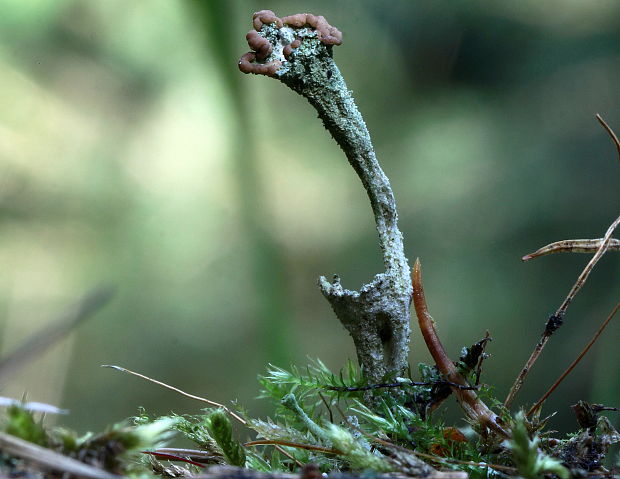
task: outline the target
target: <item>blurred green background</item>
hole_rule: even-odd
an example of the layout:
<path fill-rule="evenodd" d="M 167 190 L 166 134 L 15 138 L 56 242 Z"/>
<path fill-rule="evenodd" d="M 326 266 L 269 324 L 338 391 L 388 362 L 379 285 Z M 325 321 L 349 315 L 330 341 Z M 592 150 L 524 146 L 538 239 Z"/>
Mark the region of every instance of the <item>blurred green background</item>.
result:
<path fill-rule="evenodd" d="M 256 414 L 266 414 L 268 406 L 256 400 L 256 377 L 269 361 L 284 366 L 318 356 L 337 371 L 354 352 L 350 339 L 315 286 L 318 275 L 340 274 L 345 287 L 357 288 L 383 269 L 370 209 L 360 182 L 308 104 L 275 80 L 238 73 L 237 58 L 248 49 L 244 39 L 254 11 L 268 7 L 281 16 L 304 11 L 321 14 L 344 32 L 345 41 L 333 51 L 370 129 L 380 159 L 396 194 L 408 257 L 423 259 L 428 302 L 446 346 L 453 356 L 489 331 L 493 337 L 483 379 L 503 398 L 542 330 L 547 317 L 561 302 L 589 257 L 561 255 L 521 264 L 520 256 L 556 239 L 600 237 L 619 212 L 620 166 L 612 143 L 593 117 L 598 112 L 620 133 L 620 4 L 616 1 L 372 1 L 119 0 L 0 0 L 0 345 L 5 355 L 92 287 L 104 283 L 116 285 L 117 295 L 107 308 L 21 372 L 1 381 L 0 395 L 48 402 L 72 410 L 63 422 L 84 432 L 134 414 L 139 405 L 157 413 L 198 411 L 201 405 L 134 378 L 98 367 L 104 363 L 119 364 L 220 402 L 237 399 Z M 612 253 L 603 258 L 529 378 L 517 402 L 534 402 L 577 354 L 617 301 L 620 258 Z M 618 328 L 615 324 L 549 402 L 546 411 L 559 411 L 552 427 L 564 430 L 575 427 L 569 405 L 581 399 L 619 406 Z M 414 327 L 411 362 L 431 361 Z"/>

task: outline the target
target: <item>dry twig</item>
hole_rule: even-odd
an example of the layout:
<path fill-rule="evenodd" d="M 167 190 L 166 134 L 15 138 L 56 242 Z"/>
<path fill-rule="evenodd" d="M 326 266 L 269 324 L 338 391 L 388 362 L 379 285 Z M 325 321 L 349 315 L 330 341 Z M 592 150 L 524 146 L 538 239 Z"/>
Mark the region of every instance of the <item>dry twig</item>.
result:
<path fill-rule="evenodd" d="M 619 161 L 620 159 L 620 142 L 616 134 L 603 119 L 600 114 L 596 113 L 596 118 L 610 136 L 617 150 Z"/>
<path fill-rule="evenodd" d="M 412 278 L 413 290 L 413 301 L 420 328 L 427 347 L 440 371 L 450 383 L 455 383 L 462 386 L 470 386 L 447 355 L 434 326 L 434 321 L 428 311 L 422 282 L 421 265 L 417 258 L 413 268 Z M 508 433 L 500 423 L 500 418 L 490 410 L 471 388 L 464 388 L 452 386 L 451 387 L 467 417 L 504 437 L 508 437 Z"/>
<path fill-rule="evenodd" d="M 242 445 L 245 447 L 263 445 L 276 445 L 289 447 L 324 453 L 329 454 L 341 455 L 342 453 L 340 450 L 313 445 L 307 444 L 298 443 L 289 441 L 277 440 L 263 439 L 265 440 L 258 440 L 247 442 Z"/>
<path fill-rule="evenodd" d="M 587 353 L 597 340 L 611 321 L 614 316 L 620 308 L 620 302 L 619 302 L 601 325 L 592 338 L 578 356 L 560 376 L 541 398 L 535 403 L 527 413 L 528 418 L 529 417 L 538 410 L 546 400 L 577 365 Z"/>
<path fill-rule="evenodd" d="M 604 238 L 598 238 L 596 239 L 587 239 L 565 240 L 552 243 L 543 247 L 532 253 L 526 255 L 522 257 L 522 261 L 528 261 L 535 258 L 557 253 L 596 253 L 604 241 Z M 615 238 L 610 238 L 607 249 L 607 251 L 620 251 L 620 240 Z"/>
<path fill-rule="evenodd" d="M 611 236 L 620 223 L 620 216 L 609 227 L 597 252 L 588 263 L 580 275 L 563 302 L 553 315 L 549 317 L 544 330 L 539 341 L 512 386 L 509 393 L 504 402 L 504 407 L 509 407 L 523 384 L 526 377 L 542 352 L 548 341 L 555 331 L 562 325 L 564 316 L 568 307 L 574 298 L 583 286 L 594 267 L 606 251 Z"/>
<path fill-rule="evenodd" d="M 549 317 L 544 330 L 539 340 L 527 361 L 515 380 L 504 402 L 504 407 L 509 407 L 523 384 L 526 377 L 538 358 L 550 338 L 562 325 L 567 308 L 583 286 L 594 267 L 611 245 L 616 245 L 616 240 L 611 237 L 620 223 L 620 215 L 608 228 L 603 238 L 595 240 L 568 240 L 564 242 L 553 243 L 523 258 L 525 260 L 551 253 L 555 247 L 559 251 L 562 247 L 567 247 L 566 251 L 573 247 L 578 253 L 580 247 L 587 247 L 588 252 L 596 252 L 579 276 L 565 299 L 555 313 Z M 620 143 L 614 132 L 597 113 L 596 118 L 610 135 L 620 157 Z M 587 246 L 579 242 L 588 242 Z M 561 243 L 565 243 L 564 246 L 556 246 Z M 594 244 L 598 245 L 594 251 Z"/>
<path fill-rule="evenodd" d="M 609 227 L 606 232 L 598 249 L 586 266 L 569 292 L 566 298 L 555 313 L 555 316 L 561 318 L 564 316 L 569 305 L 585 283 L 589 275 L 596 264 L 608 249 L 609 244 L 613 233 L 620 223 L 620 215 Z"/>
<path fill-rule="evenodd" d="M 209 451 L 183 448 L 174 448 L 162 447 L 164 448 L 159 448 L 153 451 L 145 451 L 145 453 L 152 453 L 158 455 L 163 455 L 165 454 L 173 456 L 180 456 L 188 459 L 194 462 L 198 462 L 203 466 L 207 463 L 216 463 L 222 459 L 222 457 L 215 455 Z"/>
<path fill-rule="evenodd" d="M 139 373 L 130 370 L 116 365 L 101 365 L 101 367 L 114 369 L 118 371 L 126 373 L 141 378 L 175 392 L 191 399 L 197 400 L 222 409 L 225 411 L 242 424 L 247 426 L 247 421 L 224 405 L 208 399 L 185 392 L 177 388 Z"/>

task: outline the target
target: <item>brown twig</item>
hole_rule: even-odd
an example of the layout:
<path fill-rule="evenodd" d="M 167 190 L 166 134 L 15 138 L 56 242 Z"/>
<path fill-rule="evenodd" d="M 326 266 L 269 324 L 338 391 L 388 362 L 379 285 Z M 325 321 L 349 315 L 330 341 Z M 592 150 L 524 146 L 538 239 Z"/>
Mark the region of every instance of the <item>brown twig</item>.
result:
<path fill-rule="evenodd" d="M 509 392 L 504 402 L 504 407 L 509 407 L 523 384 L 527 375 L 539 357 L 548 341 L 555 331 L 562 325 L 564 316 L 568 307 L 585 283 L 588 277 L 596 264 L 607 250 L 611 237 L 613 233 L 620 223 L 620 215 L 608 228 L 598 249 L 586 266 L 571 289 L 563 302 L 557 310 L 548 320 L 544 330 L 539 340 L 529 358 L 517 377 Z"/>
<path fill-rule="evenodd" d="M 454 364 L 447 355 L 435 329 L 433 320 L 427 308 L 422 281 L 421 265 L 418 257 L 414 265 L 412 274 L 413 294 L 413 301 L 420 328 L 427 347 L 433 358 L 439 371 L 445 376 L 447 380 L 458 385 L 470 386 L 459 372 Z M 509 433 L 500 425 L 500 418 L 494 413 L 481 401 L 473 390 L 452 386 L 451 387 L 460 405 L 468 417 L 483 426 L 507 438 Z"/>
<path fill-rule="evenodd" d="M 202 464 L 219 460 L 221 460 L 222 456 L 217 456 L 210 452 L 209 451 L 192 449 L 182 448 L 169 448 L 165 447 L 163 448 L 159 448 L 152 452 L 159 454 L 167 454 L 179 456 L 184 456 L 194 461 Z"/>
<path fill-rule="evenodd" d="M 200 468 L 205 468 L 204 464 L 194 461 L 191 459 L 179 456 L 175 454 L 157 451 L 141 451 L 142 454 L 149 455 L 159 459 L 164 459 L 170 461 L 178 461 L 182 462 L 196 466 Z"/>
<path fill-rule="evenodd" d="M 319 452 L 331 454 L 341 455 L 342 451 L 335 449 L 328 448 L 320 446 L 299 443 L 287 441 L 277 440 L 272 440 L 266 439 L 264 440 L 257 440 L 244 443 L 243 446 L 245 447 L 261 445 L 276 445 L 289 447 Z"/>
<path fill-rule="evenodd" d="M 542 248 L 536 252 L 525 256 L 524 260 L 558 251 L 571 251 L 582 252 L 581 248 L 587 246 L 587 252 L 592 252 L 595 248 L 595 253 L 582 272 L 559 308 L 548 320 L 544 331 L 526 363 L 515 380 L 504 402 L 504 407 L 509 407 L 522 386 L 527 375 L 537 360 L 549 339 L 558 328 L 562 325 L 564 316 L 568 307 L 585 283 L 595 265 L 610 247 L 616 249 L 617 240 L 612 239 L 613 233 L 620 223 L 620 216 L 609 227 L 603 238 L 595 240 L 568 240 L 564 242 L 557 242 Z M 610 136 L 617 150 L 620 160 L 620 140 L 598 113 L 596 118 Z M 598 247 L 594 248 L 592 242 L 598 242 Z M 590 242 L 590 244 L 580 244 L 580 242 Z M 568 243 L 563 245 L 560 243 Z"/>
<path fill-rule="evenodd" d="M 578 278 L 571 290 L 562 304 L 555 313 L 556 316 L 563 317 L 569 305 L 579 291 L 583 286 L 594 267 L 607 250 L 613 233 L 620 223 L 620 215 L 608 228 L 604 236 L 601 244 L 595 254 L 588 263 Z"/>
<path fill-rule="evenodd" d="M 620 142 L 616 134 L 603 119 L 597 112 L 596 117 L 596 118 L 610 136 L 617 150 L 619 161 L 620 159 Z"/>
<path fill-rule="evenodd" d="M 535 403 L 527 413 L 527 417 L 529 417 L 540 408 L 547 399 L 572 371 L 587 353 L 597 340 L 611 321 L 614 316 L 620 308 L 620 302 L 619 302 L 598 329 L 592 338 L 578 356 L 560 376 L 541 398 Z"/>
<path fill-rule="evenodd" d="M 595 253 L 604 241 L 604 238 L 598 238 L 596 239 L 587 239 L 565 240 L 554 242 L 543 247 L 532 253 L 526 255 L 522 257 L 522 261 L 528 261 L 535 258 L 557 253 Z M 607 251 L 620 251 L 620 239 L 610 238 L 608 244 Z"/>

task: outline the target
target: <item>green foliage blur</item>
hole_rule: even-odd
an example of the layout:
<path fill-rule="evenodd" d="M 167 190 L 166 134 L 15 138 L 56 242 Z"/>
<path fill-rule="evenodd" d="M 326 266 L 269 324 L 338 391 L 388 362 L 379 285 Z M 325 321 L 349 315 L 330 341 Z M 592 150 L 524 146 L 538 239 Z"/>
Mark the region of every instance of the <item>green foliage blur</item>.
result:
<path fill-rule="evenodd" d="M 346 288 L 355 289 L 383 269 L 371 212 L 359 181 L 309 105 L 274 79 L 240 74 L 235 63 L 248 48 L 244 39 L 254 11 L 268 7 L 281 16 L 306 11 L 322 15 L 344 32 L 344 44 L 333 53 L 364 115 L 380 159 L 394 189 L 409 259 L 422 258 L 427 299 L 445 346 L 453 357 L 490 331 L 493 337 L 482 379 L 503 397 L 542 331 L 547 317 L 561 303 L 588 258 L 582 255 L 559 255 L 521 264 L 520 256 L 559 239 L 600 237 L 619 212 L 620 167 L 614 147 L 593 116 L 599 112 L 620 134 L 620 3 L 613 1 L 372 1 L 121 0 L 0 0 L 0 350 L 4 356 L 88 290 L 102 283 L 115 285 L 119 293 L 108 307 L 28 367 L 0 382 L 0 395 L 47 402 L 72 411 L 62 422 L 80 430 L 95 429 L 135 414 L 139 405 L 154 413 L 196 413 L 202 405 L 98 365 L 118 364 L 222 403 L 237 399 L 258 415 L 270 406 L 253 400 L 259 388 L 255 377 L 269 364 L 307 364 L 307 356 L 318 357 L 336 371 L 355 355 L 352 343 L 316 287 L 317 276 L 339 273 Z M 611 252 L 599 264 L 529 378 L 516 403 L 534 402 L 577 354 L 618 299 L 619 257 Z M 559 411 L 553 428 L 575 429 L 569 405 L 580 399 L 617 406 L 620 379 L 616 342 L 619 325 L 612 325 L 606 336 L 547 404 L 545 412 Z M 414 326 L 411 365 L 431 360 Z"/>

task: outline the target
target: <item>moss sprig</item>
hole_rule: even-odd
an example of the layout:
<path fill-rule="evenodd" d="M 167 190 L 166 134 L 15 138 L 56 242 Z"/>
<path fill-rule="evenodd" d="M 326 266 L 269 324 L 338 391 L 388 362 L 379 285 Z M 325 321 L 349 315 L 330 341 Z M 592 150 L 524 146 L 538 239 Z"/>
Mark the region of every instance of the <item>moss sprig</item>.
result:
<path fill-rule="evenodd" d="M 207 427 L 211 436 L 216 442 L 222 451 L 224 456 L 229 464 L 242 467 L 246 465 L 246 455 L 243 447 L 238 441 L 233 438 L 231 421 L 225 411 L 219 409 L 212 412 L 208 417 Z"/>
<path fill-rule="evenodd" d="M 569 479 L 570 475 L 568 469 L 562 465 L 562 462 L 558 459 L 551 457 L 540 450 L 540 439 L 536 433 L 531 438 L 526 423 L 527 420 L 522 410 L 516 415 L 512 431 L 512 437 L 508 442 L 508 446 L 512 453 L 519 475 L 526 479 L 541 479 L 545 473 L 551 473 L 555 474 L 562 479 Z"/>

